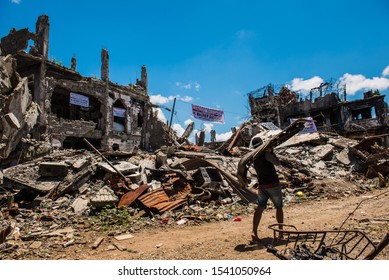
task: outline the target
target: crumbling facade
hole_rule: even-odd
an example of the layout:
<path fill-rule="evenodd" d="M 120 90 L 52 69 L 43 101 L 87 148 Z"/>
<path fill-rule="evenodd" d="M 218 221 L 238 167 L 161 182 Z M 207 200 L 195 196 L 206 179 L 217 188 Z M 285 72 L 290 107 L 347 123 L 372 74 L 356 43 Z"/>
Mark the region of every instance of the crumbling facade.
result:
<path fill-rule="evenodd" d="M 313 91 L 311 91 L 310 96 L 304 100 L 299 98 L 298 94 L 286 87 L 282 87 L 277 94 L 271 84 L 262 89 L 254 91 L 248 94 L 251 112 L 253 119 L 259 122 L 272 122 L 281 128 L 284 128 L 290 124 L 290 120 L 305 117 L 312 117 L 319 131 L 335 132 L 350 138 L 360 139 L 366 136 L 380 136 L 384 145 L 389 146 L 389 114 L 388 105 L 384 102 L 385 95 L 381 95 L 378 91 L 371 91 L 365 92 L 363 99 L 351 101 L 347 101 L 345 91 L 343 94 L 343 101 L 335 91 L 324 95 L 321 91 L 322 87 L 319 87 L 319 96 L 313 100 Z"/>
<path fill-rule="evenodd" d="M 73 56 L 71 60 L 71 68 L 66 67 L 48 58 L 49 40 L 49 17 L 43 14 L 37 20 L 35 33 L 30 32 L 27 28 L 19 30 L 12 29 L 9 34 L 1 39 L 1 45 L 2 56 L 8 56 L 16 65 L 16 71 L 26 82 L 31 93 L 32 99 L 39 107 L 39 115 L 37 123 L 31 131 L 32 136 L 37 140 L 48 136 L 53 147 L 76 148 L 85 148 L 84 137 L 97 147 L 107 150 L 111 149 L 128 150 L 135 148 L 153 148 L 164 143 L 162 137 L 150 137 L 151 131 L 146 134 L 145 130 L 161 126 L 156 120 L 152 113 L 148 93 L 148 82 L 146 66 L 142 66 L 141 73 L 141 79 L 127 86 L 112 83 L 109 79 L 109 57 L 107 49 L 103 49 L 101 53 L 101 79 L 84 77 L 76 71 L 77 60 Z M 30 46 L 29 53 L 25 52 L 29 45 L 29 39 L 35 43 Z M 157 139 L 159 143 L 152 143 Z"/>

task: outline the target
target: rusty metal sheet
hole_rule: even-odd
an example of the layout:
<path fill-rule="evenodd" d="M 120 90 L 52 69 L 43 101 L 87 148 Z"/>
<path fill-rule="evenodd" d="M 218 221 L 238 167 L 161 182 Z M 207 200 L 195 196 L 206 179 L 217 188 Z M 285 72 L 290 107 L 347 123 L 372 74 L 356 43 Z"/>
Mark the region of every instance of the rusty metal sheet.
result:
<path fill-rule="evenodd" d="M 149 208 L 153 208 L 157 209 L 159 213 L 163 213 L 163 212 L 177 208 L 186 203 L 187 199 L 186 196 L 180 196 L 180 195 L 170 198 L 169 197 L 163 189 L 164 188 L 161 188 L 145 194 L 139 197 L 138 198 L 139 201 L 147 207 Z"/>
<path fill-rule="evenodd" d="M 128 192 L 122 196 L 119 202 L 118 207 L 129 206 L 145 191 L 150 187 L 146 184 L 144 184 L 140 186 L 134 191 L 132 191 Z"/>

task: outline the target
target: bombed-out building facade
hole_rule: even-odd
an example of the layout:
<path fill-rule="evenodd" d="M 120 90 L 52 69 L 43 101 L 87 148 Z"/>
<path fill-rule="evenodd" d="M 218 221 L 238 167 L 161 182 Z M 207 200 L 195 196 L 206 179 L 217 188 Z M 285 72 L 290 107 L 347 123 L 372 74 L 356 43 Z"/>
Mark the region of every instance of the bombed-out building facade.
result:
<path fill-rule="evenodd" d="M 309 95 L 304 98 L 299 98 L 299 94 L 291 90 L 287 86 L 282 86 L 277 93 L 273 85 L 269 85 L 257 90 L 250 92 L 248 95 L 251 113 L 254 120 L 260 122 L 272 122 L 282 129 L 291 124 L 291 119 L 295 119 L 305 117 L 311 117 L 314 121 L 318 131 L 334 132 L 349 138 L 360 139 L 368 136 L 377 138 L 387 146 L 389 146 L 389 112 L 387 103 L 384 101 L 385 95 L 381 95 L 378 90 L 374 91 L 371 90 L 364 93 L 363 99 L 348 101 L 346 97 L 346 87 L 341 94 L 333 90 L 333 84 L 326 82 L 311 90 Z"/>
<path fill-rule="evenodd" d="M 77 64 L 76 56 L 71 59 L 71 67 L 66 67 L 52 59 L 48 59 L 49 41 L 49 17 L 43 14 L 37 20 L 35 33 L 31 32 L 27 28 L 19 30 L 12 29 L 9 34 L 1 39 L 1 55 L 11 61 L 15 68 L 20 80 L 24 81 L 30 92 L 32 100 L 38 105 L 39 110 L 37 120 L 30 134 L 35 138 L 49 137 L 53 147 L 74 148 L 85 148 L 84 138 L 97 147 L 106 150 L 129 150 L 136 148 L 154 149 L 167 141 L 167 138 L 163 132 L 163 126 L 153 114 L 148 94 L 148 80 L 146 67 L 142 66 L 140 79 L 136 79 L 136 84 L 120 85 L 109 81 L 109 55 L 106 49 L 101 50 L 101 80 L 94 77 L 84 77 L 76 70 Z M 152 137 L 154 131 L 160 137 Z"/>

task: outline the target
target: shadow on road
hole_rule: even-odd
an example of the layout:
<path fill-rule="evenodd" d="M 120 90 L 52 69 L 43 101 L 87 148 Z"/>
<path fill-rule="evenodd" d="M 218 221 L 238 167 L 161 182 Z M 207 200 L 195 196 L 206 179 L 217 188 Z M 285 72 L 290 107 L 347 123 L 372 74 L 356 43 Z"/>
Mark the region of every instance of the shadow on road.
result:
<path fill-rule="evenodd" d="M 266 245 L 269 244 L 271 244 L 273 240 L 272 238 L 263 238 L 260 243 L 256 242 L 250 242 L 247 244 L 240 244 L 235 247 L 234 250 L 241 252 L 253 251 L 257 250 L 266 249 Z"/>

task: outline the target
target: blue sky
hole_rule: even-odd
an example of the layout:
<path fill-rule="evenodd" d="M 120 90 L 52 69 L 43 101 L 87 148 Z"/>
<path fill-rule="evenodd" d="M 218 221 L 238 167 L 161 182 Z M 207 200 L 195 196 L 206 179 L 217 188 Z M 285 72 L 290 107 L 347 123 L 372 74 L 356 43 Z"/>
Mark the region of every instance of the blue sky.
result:
<path fill-rule="evenodd" d="M 150 0 L 134 1 L 96 1 L 0 0 L 0 37 L 6 36 L 12 27 L 19 29 L 27 27 L 35 32 L 35 23 L 39 15 L 47 14 L 50 20 L 49 57 L 69 66 L 72 55 L 77 56 L 77 69 L 82 75 L 100 77 L 100 53 L 102 48 L 108 49 L 110 58 L 110 80 L 122 84 L 134 83 L 139 78 L 142 64 L 147 67 L 151 100 L 162 107 L 172 108 L 173 98 L 177 98 L 176 113 L 173 117 L 173 127 L 181 134 L 189 120 L 195 121 L 195 129 L 216 129 L 218 140 L 224 140 L 230 136 L 230 129 L 250 118 L 247 93 L 270 83 L 278 85 L 287 84 L 293 89 L 304 91 L 317 86 L 324 80 L 333 79 L 347 84 L 348 100 L 359 98 L 365 89 L 378 89 L 384 94 L 389 94 L 389 2 L 385 0 L 358 1 L 340 0 L 312 1 L 304 0 L 286 1 L 234 0 L 214 1 L 193 0 L 181 1 L 154 1 Z M 191 118 L 191 103 L 225 111 L 225 124 L 207 123 Z M 170 120 L 170 113 L 162 108 L 166 119 Z"/>

